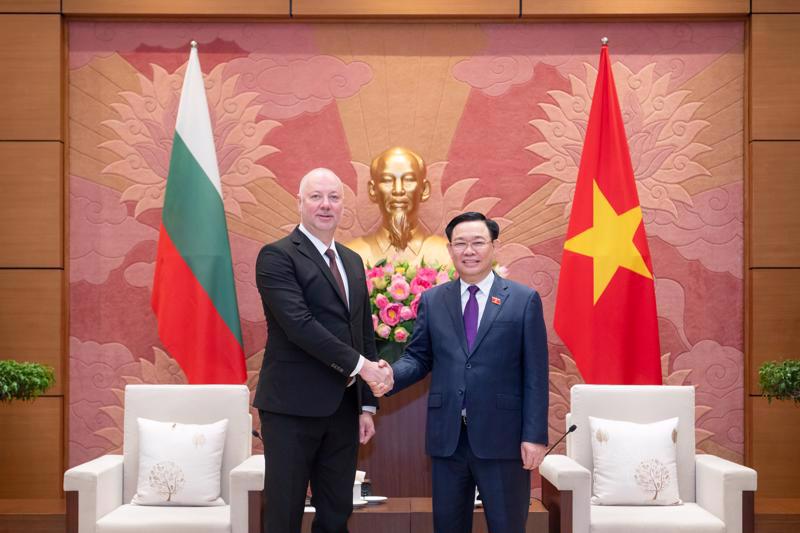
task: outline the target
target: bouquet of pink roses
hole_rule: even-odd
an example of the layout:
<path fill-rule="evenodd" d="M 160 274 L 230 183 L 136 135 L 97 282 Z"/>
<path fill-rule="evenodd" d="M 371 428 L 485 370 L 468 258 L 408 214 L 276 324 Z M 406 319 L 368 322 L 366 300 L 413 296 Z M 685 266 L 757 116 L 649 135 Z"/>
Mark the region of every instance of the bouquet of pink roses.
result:
<path fill-rule="evenodd" d="M 380 357 L 390 362 L 396 360 L 403 351 L 403 346 L 408 340 L 413 329 L 421 294 L 432 287 L 455 279 L 456 275 L 453 266 L 428 265 L 412 266 L 407 262 L 403 261 L 392 264 L 384 260 L 378 262 L 374 268 L 366 267 L 367 288 L 370 296 L 373 323 Z"/>

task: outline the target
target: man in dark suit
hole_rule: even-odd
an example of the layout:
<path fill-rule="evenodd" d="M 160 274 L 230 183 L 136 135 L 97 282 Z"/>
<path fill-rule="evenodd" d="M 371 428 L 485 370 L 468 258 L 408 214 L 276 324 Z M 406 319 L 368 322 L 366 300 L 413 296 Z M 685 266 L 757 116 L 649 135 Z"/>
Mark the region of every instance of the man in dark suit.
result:
<path fill-rule="evenodd" d="M 265 452 L 264 530 L 270 533 L 300 533 L 307 487 L 310 481 L 316 514 L 312 526 L 313 533 L 347 533 L 346 523 L 352 511 L 352 494 L 359 442 L 366 443 L 375 432 L 372 417 L 378 403 L 365 382 L 391 384 L 389 368 L 378 368 L 371 315 L 363 264 L 359 255 L 332 240 L 343 209 L 342 183 L 329 169 L 314 169 L 301 180 L 299 195 L 301 223 L 289 236 L 261 248 L 256 265 L 256 279 L 267 321 L 268 337 L 254 402 L 259 411 Z"/>
<path fill-rule="evenodd" d="M 537 292 L 525 286 L 502 278 L 493 272 L 494 243 L 500 233 L 497 223 L 474 211 L 456 216 L 447 226 L 448 249 L 460 278 L 423 292 L 413 333 L 403 356 L 394 365 L 394 393 L 432 373 L 427 412 L 426 449 L 432 460 L 434 530 L 438 533 L 468 533 L 472 531 L 473 504 L 476 484 L 480 492 L 490 533 L 522 533 L 529 513 L 530 471 L 538 466 L 544 456 L 548 433 L 548 353 L 541 301 Z M 380 395 L 387 387 L 377 386 L 375 392 Z"/>

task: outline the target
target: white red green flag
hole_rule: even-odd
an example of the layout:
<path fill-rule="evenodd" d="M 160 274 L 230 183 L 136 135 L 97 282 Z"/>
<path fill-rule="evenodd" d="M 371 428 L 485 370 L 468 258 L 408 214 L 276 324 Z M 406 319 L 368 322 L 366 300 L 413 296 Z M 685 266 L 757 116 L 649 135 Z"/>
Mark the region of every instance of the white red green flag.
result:
<path fill-rule="evenodd" d="M 246 379 L 246 370 L 228 234 L 223 203 L 222 192 L 203 78 L 196 47 L 193 43 L 181 93 L 162 215 L 152 297 L 152 307 L 158 319 L 158 333 L 168 353 L 180 364 L 190 383 L 243 383 Z"/>

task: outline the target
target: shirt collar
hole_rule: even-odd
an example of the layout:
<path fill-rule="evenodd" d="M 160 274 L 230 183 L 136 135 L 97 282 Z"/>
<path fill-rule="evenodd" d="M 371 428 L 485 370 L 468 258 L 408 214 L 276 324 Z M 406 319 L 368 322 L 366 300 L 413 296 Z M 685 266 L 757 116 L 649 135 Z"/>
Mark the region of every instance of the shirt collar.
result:
<path fill-rule="evenodd" d="M 495 275 L 493 271 L 490 271 L 488 275 L 482 280 L 475 284 L 479 289 L 482 293 L 488 295 L 490 291 L 495 279 Z M 471 284 L 467 283 L 461 279 L 460 282 L 461 294 L 463 295 L 468 289 Z"/>
<path fill-rule="evenodd" d="M 329 247 L 318 238 L 311 233 L 308 229 L 304 227 L 302 223 L 297 227 L 312 243 L 321 255 L 325 255 L 326 251 Z M 339 256 L 338 251 L 335 245 L 335 241 L 332 241 L 330 246 L 334 251 L 338 259 Z"/>

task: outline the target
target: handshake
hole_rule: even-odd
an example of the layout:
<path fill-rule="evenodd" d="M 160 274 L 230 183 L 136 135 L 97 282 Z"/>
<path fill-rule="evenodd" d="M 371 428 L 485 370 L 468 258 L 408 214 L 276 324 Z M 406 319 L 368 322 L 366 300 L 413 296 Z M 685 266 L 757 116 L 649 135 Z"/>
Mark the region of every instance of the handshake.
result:
<path fill-rule="evenodd" d="M 367 360 L 362 367 L 359 374 L 369 386 L 375 397 L 380 397 L 392 390 L 394 383 L 393 374 L 393 370 L 389 363 L 384 360 L 377 362 Z"/>

